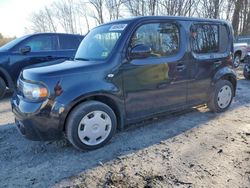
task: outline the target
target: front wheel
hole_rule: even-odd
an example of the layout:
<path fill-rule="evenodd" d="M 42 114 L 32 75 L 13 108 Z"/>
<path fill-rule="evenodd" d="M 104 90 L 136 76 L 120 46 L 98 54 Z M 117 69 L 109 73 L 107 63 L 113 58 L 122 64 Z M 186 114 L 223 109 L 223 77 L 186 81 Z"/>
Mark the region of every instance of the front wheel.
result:
<path fill-rule="evenodd" d="M 66 135 L 68 139 L 72 144 L 75 147 L 80 150 L 90 150 L 99 148 L 105 145 L 112 137 L 116 130 L 117 122 L 115 114 L 111 108 L 105 104 L 97 101 L 87 101 L 77 106 L 70 114 L 67 121 L 66 126 Z"/>
<path fill-rule="evenodd" d="M 215 85 L 214 91 L 213 91 L 207 104 L 208 107 L 211 111 L 216 112 L 221 112 L 226 111 L 229 107 L 232 101 L 234 92 L 233 90 L 233 86 L 231 82 L 227 80 L 219 80 Z"/>
<path fill-rule="evenodd" d="M 0 99 L 3 98 L 6 92 L 6 84 L 4 80 L 0 77 Z"/>

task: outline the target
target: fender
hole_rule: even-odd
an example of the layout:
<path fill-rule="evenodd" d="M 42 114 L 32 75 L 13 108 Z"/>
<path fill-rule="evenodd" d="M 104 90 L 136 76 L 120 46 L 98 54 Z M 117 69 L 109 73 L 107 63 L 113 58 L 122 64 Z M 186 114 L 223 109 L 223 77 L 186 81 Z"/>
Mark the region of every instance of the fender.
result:
<path fill-rule="evenodd" d="M 10 75 L 6 70 L 1 67 L 0 68 L 0 75 L 3 75 L 4 78 L 7 82 L 7 84 L 10 90 L 13 91 L 15 87 L 12 79 Z"/>
<path fill-rule="evenodd" d="M 215 83 L 221 79 L 228 80 L 233 84 L 234 88 L 234 95 L 236 91 L 237 81 L 237 75 L 235 71 L 232 68 L 226 67 L 219 69 L 215 74 L 213 77 L 212 82 L 212 88 L 215 84 Z"/>
<path fill-rule="evenodd" d="M 116 96 L 109 93 L 104 93 L 98 92 L 100 93 L 95 92 L 91 92 L 78 97 L 78 98 L 72 101 L 71 101 L 69 105 L 66 105 L 67 107 L 61 115 L 62 119 L 60 123 L 61 128 L 64 129 L 65 124 L 68 116 L 73 109 L 79 104 L 88 100 L 94 100 L 102 102 L 105 104 L 106 104 L 112 108 L 117 116 L 118 116 L 117 119 L 118 128 L 119 130 L 123 130 L 125 126 L 125 114 L 124 101 Z"/>

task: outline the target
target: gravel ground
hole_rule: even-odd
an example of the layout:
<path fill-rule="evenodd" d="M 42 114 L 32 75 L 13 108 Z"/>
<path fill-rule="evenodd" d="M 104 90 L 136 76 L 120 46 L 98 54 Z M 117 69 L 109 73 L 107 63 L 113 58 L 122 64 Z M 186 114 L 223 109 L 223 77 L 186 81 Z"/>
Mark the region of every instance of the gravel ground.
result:
<path fill-rule="evenodd" d="M 237 96 L 234 100 L 231 107 L 227 112 L 220 114 L 211 113 L 204 107 L 188 110 L 178 115 L 171 115 L 144 122 L 137 125 L 133 125 L 124 132 L 117 133 L 110 143 L 104 147 L 94 151 L 84 152 L 79 152 L 64 140 L 52 142 L 35 142 L 24 139 L 18 132 L 13 123 L 13 117 L 7 97 L 0 102 L 0 187 L 83 187 L 250 187 L 250 118 L 249 114 L 250 108 L 250 82 L 246 80 L 238 80 Z"/>

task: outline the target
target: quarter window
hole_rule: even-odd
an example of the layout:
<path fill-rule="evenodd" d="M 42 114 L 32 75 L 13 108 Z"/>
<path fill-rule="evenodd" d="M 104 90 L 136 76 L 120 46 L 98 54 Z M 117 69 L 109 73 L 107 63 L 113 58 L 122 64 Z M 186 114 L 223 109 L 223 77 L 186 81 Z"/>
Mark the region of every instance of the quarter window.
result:
<path fill-rule="evenodd" d="M 191 27 L 192 40 L 192 48 L 193 52 L 200 54 L 201 53 L 214 53 L 219 52 L 219 30 L 218 25 L 206 24 L 196 24 Z"/>
<path fill-rule="evenodd" d="M 226 26 L 227 25 L 221 25 L 220 28 L 220 41 L 219 39 L 220 43 L 220 47 L 219 51 L 222 52 L 226 52 L 228 50 L 229 44 L 229 32 Z"/>
<path fill-rule="evenodd" d="M 131 40 L 131 44 L 130 45 L 132 48 L 137 45 L 142 44 L 149 46 L 152 50 L 151 56 L 154 57 L 165 57 L 174 55 L 178 52 L 179 48 L 179 30 L 176 24 L 170 23 L 153 23 L 149 24 L 146 24 L 138 28 L 136 32 L 134 34 Z"/>

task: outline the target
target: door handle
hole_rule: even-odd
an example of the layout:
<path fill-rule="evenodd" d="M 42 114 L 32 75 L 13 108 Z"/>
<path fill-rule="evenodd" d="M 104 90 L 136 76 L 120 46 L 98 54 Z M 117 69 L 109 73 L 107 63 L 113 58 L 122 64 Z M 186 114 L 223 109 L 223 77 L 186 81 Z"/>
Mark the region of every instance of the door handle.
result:
<path fill-rule="evenodd" d="M 177 64 L 176 66 L 176 70 L 180 72 L 184 70 L 186 67 L 184 64 Z"/>

